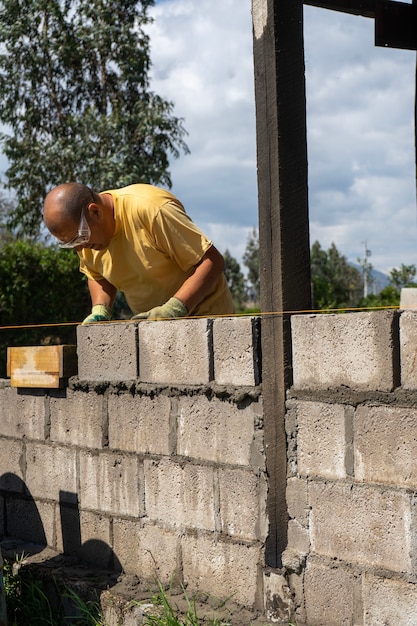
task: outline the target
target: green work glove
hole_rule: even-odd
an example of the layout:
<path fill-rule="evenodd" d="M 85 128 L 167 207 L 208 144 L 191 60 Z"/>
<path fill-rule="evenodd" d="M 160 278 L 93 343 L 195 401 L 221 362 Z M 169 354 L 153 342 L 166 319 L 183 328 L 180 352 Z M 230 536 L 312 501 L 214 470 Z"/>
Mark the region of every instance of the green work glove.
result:
<path fill-rule="evenodd" d="M 172 297 L 163 305 L 155 307 L 146 312 L 141 313 L 134 315 L 131 320 L 148 319 L 154 320 L 159 319 L 165 319 L 182 317 L 187 316 L 189 312 L 187 307 L 176 297 Z"/>
<path fill-rule="evenodd" d="M 83 320 L 82 325 L 98 322 L 105 321 L 110 321 L 112 314 L 112 309 L 108 306 L 98 304 L 100 305 L 94 305 L 92 308 L 91 314 Z"/>

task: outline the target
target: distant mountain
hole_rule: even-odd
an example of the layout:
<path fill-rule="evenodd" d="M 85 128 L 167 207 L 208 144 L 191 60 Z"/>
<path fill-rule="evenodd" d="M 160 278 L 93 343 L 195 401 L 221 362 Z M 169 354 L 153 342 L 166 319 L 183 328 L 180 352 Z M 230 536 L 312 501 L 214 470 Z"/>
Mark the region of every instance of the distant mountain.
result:
<path fill-rule="evenodd" d="M 371 274 L 373 281 L 371 285 L 369 285 L 368 292 L 370 294 L 377 294 L 385 287 L 389 285 L 389 276 L 380 271 L 373 269 Z M 361 266 L 355 263 L 348 263 L 354 267 L 362 274 L 362 270 Z"/>

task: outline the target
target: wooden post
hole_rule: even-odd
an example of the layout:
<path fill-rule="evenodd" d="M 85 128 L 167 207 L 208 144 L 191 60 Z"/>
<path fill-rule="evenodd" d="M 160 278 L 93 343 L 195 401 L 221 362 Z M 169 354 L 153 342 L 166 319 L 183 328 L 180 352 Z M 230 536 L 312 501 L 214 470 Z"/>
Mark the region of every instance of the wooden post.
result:
<path fill-rule="evenodd" d="M 285 498 L 286 478 L 286 442 L 284 425 L 286 389 L 291 385 L 292 377 L 290 324 L 289 315 L 282 312 L 310 309 L 311 303 L 307 173 L 306 115 L 303 31 L 303 0 L 252 0 L 256 113 L 261 292 L 261 311 L 277 315 L 263 315 L 262 334 L 263 386 L 267 467 L 270 483 L 268 511 L 270 528 L 266 549 L 266 566 L 281 567 L 281 556 L 287 541 L 287 510 Z"/>

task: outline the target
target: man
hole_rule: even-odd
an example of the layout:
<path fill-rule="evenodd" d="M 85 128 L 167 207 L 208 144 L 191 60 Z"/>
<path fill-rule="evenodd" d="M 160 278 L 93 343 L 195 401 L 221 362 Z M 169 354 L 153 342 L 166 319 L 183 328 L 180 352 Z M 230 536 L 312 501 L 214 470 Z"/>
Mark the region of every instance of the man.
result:
<path fill-rule="evenodd" d="M 118 289 L 123 292 L 131 309 L 135 314 L 132 319 L 158 319 L 188 316 L 207 316 L 233 313 L 233 303 L 224 274 L 224 261 L 222 255 L 189 218 L 179 200 L 168 191 L 146 184 L 138 184 L 98 193 L 81 183 L 66 183 L 54 188 L 47 194 L 44 204 L 44 220 L 48 229 L 58 240 L 61 248 L 75 248 L 80 258 L 80 270 L 87 276 L 93 309 L 83 323 L 111 320 L 113 303 Z"/>

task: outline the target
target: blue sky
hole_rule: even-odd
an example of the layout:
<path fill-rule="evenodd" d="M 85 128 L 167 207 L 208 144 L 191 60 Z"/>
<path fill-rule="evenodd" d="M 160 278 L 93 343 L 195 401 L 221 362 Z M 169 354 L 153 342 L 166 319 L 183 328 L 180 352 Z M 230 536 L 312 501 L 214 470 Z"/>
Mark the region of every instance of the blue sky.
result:
<path fill-rule="evenodd" d="M 374 47 L 374 20 L 311 7 L 304 7 L 308 137 L 310 227 L 311 242 L 318 240 L 326 249 L 333 243 L 353 263 L 364 254 L 364 241 L 372 253 L 370 260 L 375 268 L 386 272 L 403 264 L 417 264 L 417 223 L 414 148 L 414 90 L 416 52 Z M 151 11 L 154 21 L 148 30 L 151 38 L 152 90 L 175 103 L 175 115 L 183 118 L 191 153 L 171 162 L 172 189 L 182 201 L 193 218 L 213 240 L 222 253 L 226 248 L 241 262 L 248 234 L 258 223 L 256 168 L 255 112 L 253 68 L 251 0 L 160 0 Z"/>

